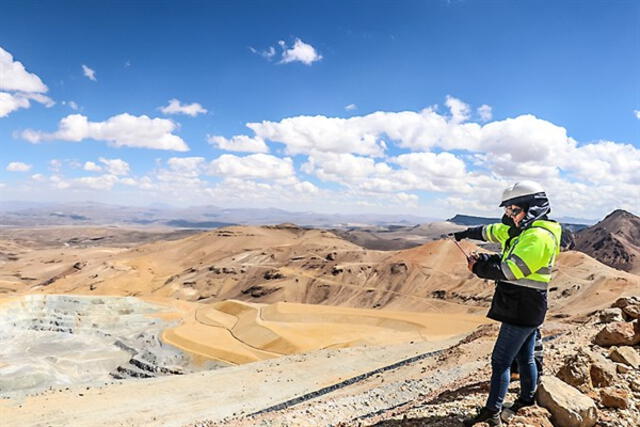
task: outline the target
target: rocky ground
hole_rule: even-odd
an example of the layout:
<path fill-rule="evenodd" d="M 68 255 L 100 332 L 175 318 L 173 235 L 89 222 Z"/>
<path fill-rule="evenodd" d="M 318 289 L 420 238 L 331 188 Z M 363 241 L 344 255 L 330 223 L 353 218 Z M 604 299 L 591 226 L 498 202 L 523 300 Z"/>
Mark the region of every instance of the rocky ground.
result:
<path fill-rule="evenodd" d="M 481 328 L 461 343 L 428 360 L 417 361 L 373 377 L 352 386 L 294 405 L 236 418 L 228 418 L 221 422 L 201 421 L 197 426 L 240 425 L 289 426 L 322 425 L 355 426 L 434 426 L 447 427 L 460 426 L 463 419 L 484 404 L 489 388 L 490 367 L 488 362 L 491 345 L 497 331 L 497 324 Z M 538 392 L 538 405 L 527 409 L 509 421 L 509 426 L 635 426 L 640 425 L 640 329 L 639 322 L 640 298 L 620 298 L 612 307 L 566 323 L 548 322 L 545 328 L 545 374 Z M 519 385 L 515 380 L 511 385 L 506 402 L 513 401 L 517 396 Z"/>

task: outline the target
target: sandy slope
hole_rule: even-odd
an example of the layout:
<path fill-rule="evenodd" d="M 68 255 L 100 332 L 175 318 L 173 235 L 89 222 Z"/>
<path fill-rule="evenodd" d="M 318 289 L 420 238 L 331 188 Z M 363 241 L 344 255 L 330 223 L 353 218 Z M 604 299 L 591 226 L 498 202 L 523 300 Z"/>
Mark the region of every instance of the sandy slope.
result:
<path fill-rule="evenodd" d="M 488 323 L 487 319 L 481 316 L 465 314 L 449 315 L 445 314 L 381 311 L 376 310 L 288 303 L 278 303 L 269 305 L 248 303 L 230 300 L 210 305 L 194 304 L 182 314 L 184 320 L 180 326 L 167 329 L 163 335 L 163 340 L 186 351 L 208 358 L 238 364 L 326 348 L 335 348 L 366 344 L 373 345 L 389 344 L 414 341 L 439 341 L 472 331 L 479 325 Z"/>

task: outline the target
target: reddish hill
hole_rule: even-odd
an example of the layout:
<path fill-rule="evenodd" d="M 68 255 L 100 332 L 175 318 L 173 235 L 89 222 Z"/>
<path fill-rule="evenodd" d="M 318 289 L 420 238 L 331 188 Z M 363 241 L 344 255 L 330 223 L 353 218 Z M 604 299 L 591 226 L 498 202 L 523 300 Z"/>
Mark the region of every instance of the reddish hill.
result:
<path fill-rule="evenodd" d="M 637 274 L 640 273 L 640 218 L 626 211 L 618 209 L 612 212 L 601 221 L 593 226 L 576 233 L 576 249 L 589 255 L 603 263 L 614 268 Z"/>

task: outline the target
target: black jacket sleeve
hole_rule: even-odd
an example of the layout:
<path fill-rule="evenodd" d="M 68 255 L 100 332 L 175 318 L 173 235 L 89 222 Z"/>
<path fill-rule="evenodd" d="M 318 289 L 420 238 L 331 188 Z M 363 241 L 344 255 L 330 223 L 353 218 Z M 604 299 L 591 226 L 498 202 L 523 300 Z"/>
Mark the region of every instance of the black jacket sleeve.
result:
<path fill-rule="evenodd" d="M 484 279 L 497 280 L 506 280 L 506 277 L 502 271 L 501 266 L 501 260 L 500 256 L 496 254 L 490 255 L 485 253 L 481 253 L 473 268 L 473 273 L 479 277 Z"/>
<path fill-rule="evenodd" d="M 480 240 L 484 240 L 482 232 L 482 226 L 478 227 L 470 228 L 459 232 L 453 233 L 453 235 L 457 241 L 467 238 L 468 239 Z"/>

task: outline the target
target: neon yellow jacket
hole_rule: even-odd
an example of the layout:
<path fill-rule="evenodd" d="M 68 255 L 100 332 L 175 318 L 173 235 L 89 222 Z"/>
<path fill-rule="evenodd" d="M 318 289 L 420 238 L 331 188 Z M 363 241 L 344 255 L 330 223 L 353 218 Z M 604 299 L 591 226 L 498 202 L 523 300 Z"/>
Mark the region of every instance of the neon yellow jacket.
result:
<path fill-rule="evenodd" d="M 484 240 L 502 244 L 501 268 L 507 283 L 542 290 L 546 290 L 551 279 L 551 274 L 556 258 L 560 251 L 561 232 L 561 225 L 556 222 L 544 220 L 537 220 L 511 240 L 508 231 L 510 226 L 500 223 L 487 225 L 482 228 L 482 233 Z"/>

